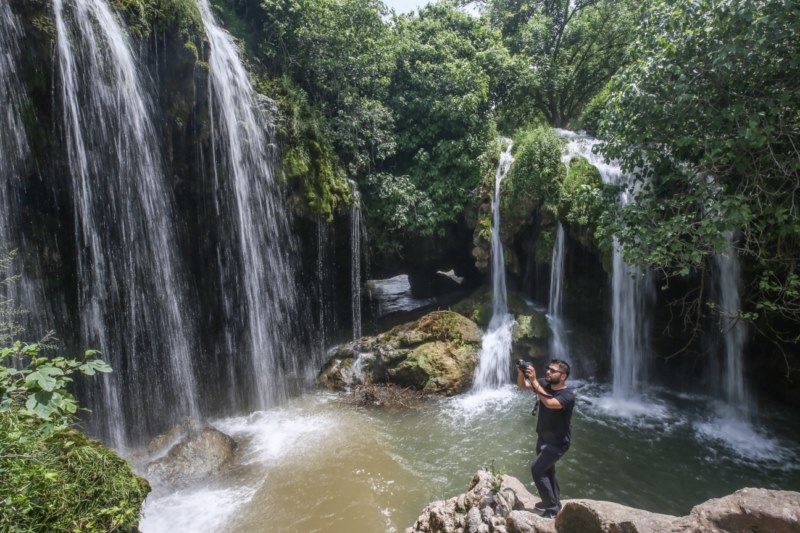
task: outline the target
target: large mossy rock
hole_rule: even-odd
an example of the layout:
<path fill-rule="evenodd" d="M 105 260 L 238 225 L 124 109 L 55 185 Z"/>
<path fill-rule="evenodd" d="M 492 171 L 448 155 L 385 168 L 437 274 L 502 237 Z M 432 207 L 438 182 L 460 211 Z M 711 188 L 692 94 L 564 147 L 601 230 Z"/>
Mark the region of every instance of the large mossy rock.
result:
<path fill-rule="evenodd" d="M 471 320 L 457 313 L 449 311 L 437 311 L 428 314 L 416 321 L 400 325 L 385 333 L 372 337 L 364 337 L 358 341 L 349 343 L 336 350 L 320 374 L 318 381 L 324 388 L 343 389 L 355 384 L 390 383 L 426 392 L 443 395 L 453 395 L 469 386 L 477 363 L 482 335 L 480 328 Z"/>

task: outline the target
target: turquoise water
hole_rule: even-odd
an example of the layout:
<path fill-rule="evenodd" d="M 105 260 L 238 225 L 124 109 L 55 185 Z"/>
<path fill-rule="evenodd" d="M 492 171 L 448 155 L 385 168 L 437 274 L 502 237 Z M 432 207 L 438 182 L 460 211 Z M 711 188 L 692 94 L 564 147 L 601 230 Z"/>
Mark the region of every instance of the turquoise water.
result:
<path fill-rule="evenodd" d="M 170 494 L 157 492 L 149 499 L 141 531 L 300 531 L 351 532 L 402 531 L 412 524 L 428 501 L 449 498 L 465 491 L 474 472 L 488 465 L 522 479 L 531 489 L 529 467 L 533 456 L 535 419 L 529 414 L 533 395 L 510 386 L 490 393 L 434 401 L 412 410 L 389 410 L 351 406 L 342 394 L 318 393 L 297 398 L 284 408 L 214 422 L 240 442 L 238 465 L 232 472 L 204 486 Z M 639 402 L 615 403 L 604 387 L 589 383 L 577 383 L 578 401 L 573 421 L 573 447 L 557 466 L 564 497 L 608 500 L 657 512 L 681 515 L 706 499 L 723 496 L 747 485 L 800 491 L 800 440 L 796 415 L 786 416 L 778 409 L 764 407 L 756 427 L 725 416 L 723 409 L 704 397 L 653 389 L 652 396 Z"/>

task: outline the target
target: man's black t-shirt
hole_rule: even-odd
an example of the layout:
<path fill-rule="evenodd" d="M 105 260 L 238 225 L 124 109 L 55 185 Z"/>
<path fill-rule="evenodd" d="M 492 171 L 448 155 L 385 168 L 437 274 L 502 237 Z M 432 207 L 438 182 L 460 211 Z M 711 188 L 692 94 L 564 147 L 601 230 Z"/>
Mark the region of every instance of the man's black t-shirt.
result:
<path fill-rule="evenodd" d="M 551 386 L 544 378 L 539 378 L 539 382 L 546 392 L 554 397 L 561 405 L 562 409 L 549 409 L 541 401 L 538 417 L 536 430 L 542 442 L 557 445 L 569 445 L 571 441 L 571 418 L 575 402 L 575 397 L 570 387 L 554 391 Z"/>

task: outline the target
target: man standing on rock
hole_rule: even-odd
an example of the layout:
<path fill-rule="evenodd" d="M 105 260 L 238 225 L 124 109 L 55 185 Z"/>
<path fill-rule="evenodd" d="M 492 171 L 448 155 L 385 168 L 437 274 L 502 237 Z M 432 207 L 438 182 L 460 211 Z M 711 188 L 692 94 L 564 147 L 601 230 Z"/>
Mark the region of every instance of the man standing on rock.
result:
<path fill-rule="evenodd" d="M 540 406 L 536 429 L 538 437 L 536 447 L 537 456 L 531 467 L 532 476 L 542 501 L 536 504 L 536 511 L 546 518 L 554 518 L 561 508 L 560 489 L 556 475 L 555 464 L 571 446 L 571 419 L 575 401 L 575 397 L 571 389 L 567 387 L 566 383 L 570 370 L 569 364 L 562 360 L 554 359 L 546 367 L 545 378 L 537 379 L 535 366 L 522 362 L 518 367 L 518 387 L 537 393 Z"/>

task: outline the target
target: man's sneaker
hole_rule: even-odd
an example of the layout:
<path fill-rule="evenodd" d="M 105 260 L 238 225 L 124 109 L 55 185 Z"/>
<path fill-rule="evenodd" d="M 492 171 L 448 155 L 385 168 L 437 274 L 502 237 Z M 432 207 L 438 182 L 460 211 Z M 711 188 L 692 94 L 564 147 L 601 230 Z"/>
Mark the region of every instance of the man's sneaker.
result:
<path fill-rule="evenodd" d="M 546 509 L 544 506 L 543 502 L 539 501 L 541 502 L 537 502 L 534 506 L 533 512 L 541 516 L 545 515 Z"/>

